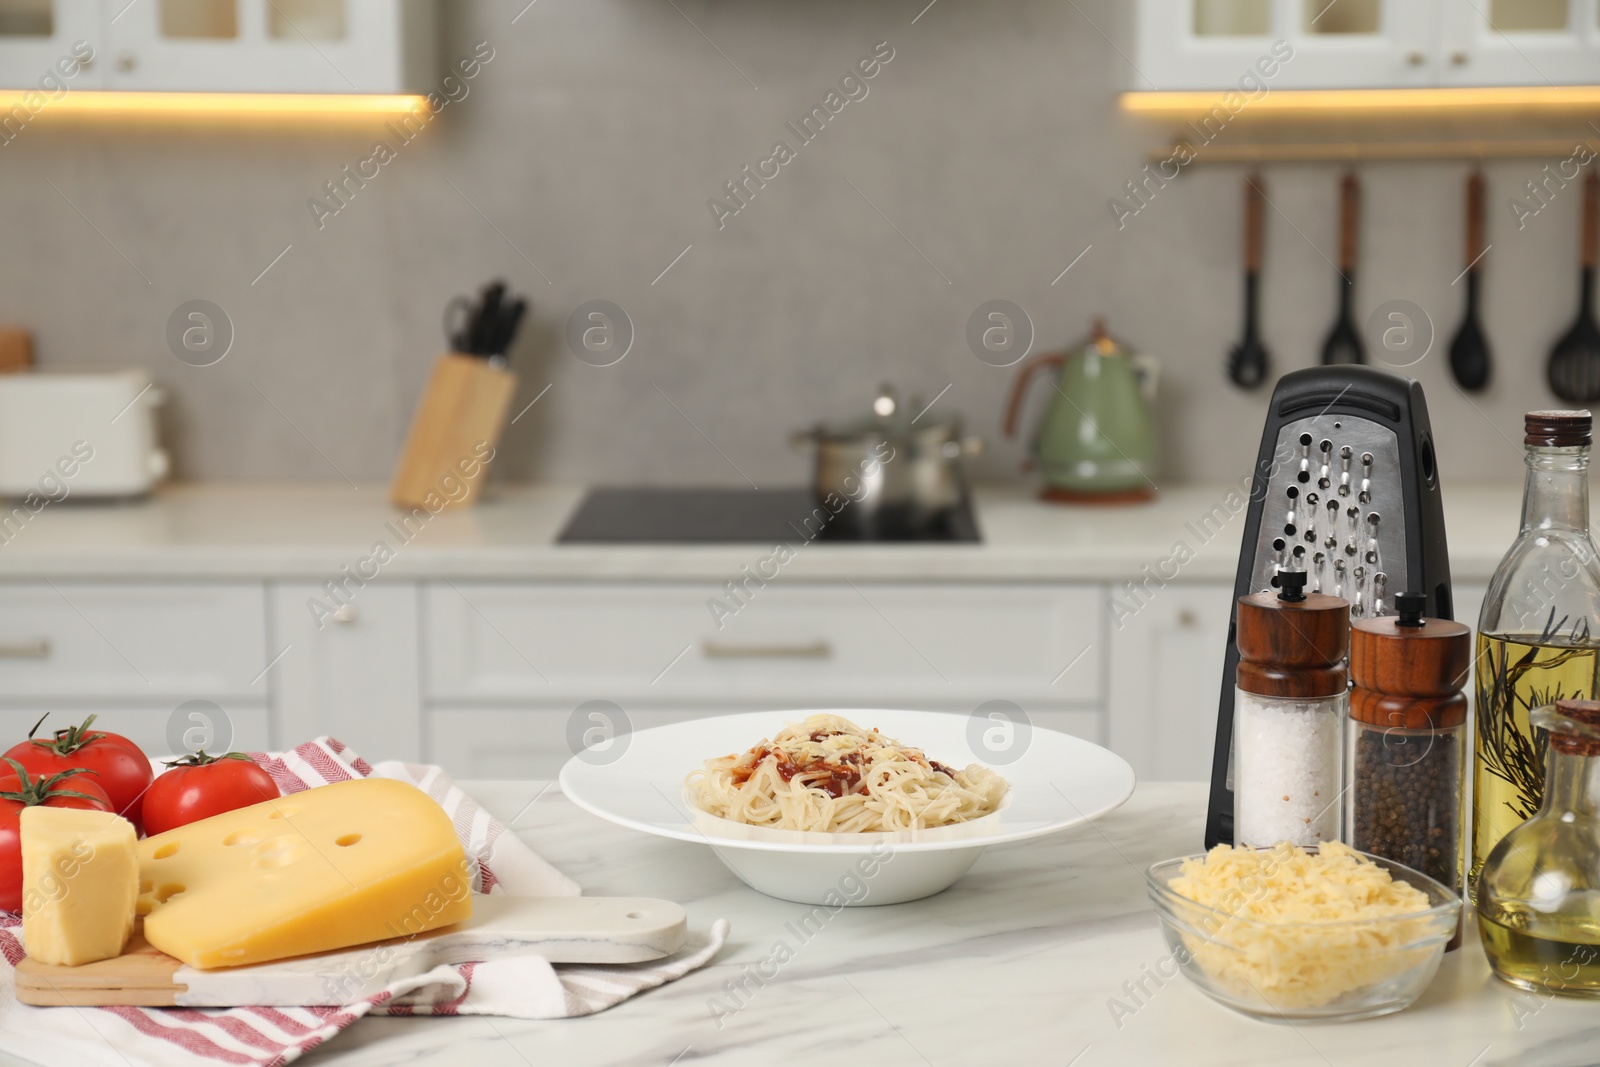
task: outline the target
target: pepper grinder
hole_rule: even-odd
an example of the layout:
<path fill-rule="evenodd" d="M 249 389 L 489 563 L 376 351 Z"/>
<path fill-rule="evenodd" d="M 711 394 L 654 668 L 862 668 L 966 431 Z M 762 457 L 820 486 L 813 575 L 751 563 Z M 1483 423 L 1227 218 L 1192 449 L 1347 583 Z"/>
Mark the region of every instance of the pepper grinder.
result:
<path fill-rule="evenodd" d="M 1350 606 L 1339 597 L 1305 592 L 1306 572 L 1284 570 L 1277 575 L 1278 592 L 1249 594 L 1238 598 L 1235 734 L 1235 843 L 1262 849 L 1283 842 L 1310 847 L 1341 839 L 1344 724 L 1348 702 L 1348 674 L 1344 664 L 1350 646 Z"/>
<path fill-rule="evenodd" d="M 1348 758 L 1350 770 L 1346 818 L 1352 847 L 1397 862 L 1424 873 L 1459 894 L 1462 888 L 1461 855 L 1465 793 L 1467 700 L 1462 690 L 1471 668 L 1471 629 L 1462 623 L 1422 617 L 1427 597 L 1420 593 L 1401 593 L 1395 598 L 1399 615 L 1353 622 L 1350 665 L 1355 685 L 1351 695 Z"/>

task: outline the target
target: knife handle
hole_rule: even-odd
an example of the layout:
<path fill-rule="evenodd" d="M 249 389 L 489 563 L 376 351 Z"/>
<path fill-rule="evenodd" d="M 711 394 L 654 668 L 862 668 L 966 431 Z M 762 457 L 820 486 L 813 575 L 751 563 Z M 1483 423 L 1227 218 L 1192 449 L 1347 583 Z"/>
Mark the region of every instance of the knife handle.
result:
<path fill-rule="evenodd" d="M 1340 237 L 1340 271 L 1346 273 L 1352 271 L 1356 264 L 1360 192 L 1359 179 L 1353 171 L 1345 175 L 1341 182 Z"/>
<path fill-rule="evenodd" d="M 1476 170 L 1468 177 L 1466 203 L 1466 236 L 1465 263 L 1469 267 L 1476 263 L 1484 252 L 1484 229 L 1485 185 L 1482 173 Z"/>
<path fill-rule="evenodd" d="M 1263 228 L 1264 180 L 1258 172 L 1247 176 L 1245 184 L 1245 244 L 1244 249 L 1245 271 L 1256 274 L 1260 265 Z"/>

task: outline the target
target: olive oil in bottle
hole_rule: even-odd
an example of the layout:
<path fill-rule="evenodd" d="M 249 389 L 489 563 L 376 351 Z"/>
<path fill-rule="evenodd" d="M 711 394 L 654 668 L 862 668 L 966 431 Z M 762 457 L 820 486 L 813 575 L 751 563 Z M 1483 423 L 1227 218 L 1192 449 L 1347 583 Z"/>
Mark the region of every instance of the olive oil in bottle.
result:
<path fill-rule="evenodd" d="M 1588 920 L 1554 921 L 1530 908 L 1502 909 L 1493 917 L 1479 913 L 1479 924 L 1485 950 L 1498 977 L 1523 989 L 1560 992 L 1576 995 L 1600 995 L 1600 914 Z"/>
<path fill-rule="evenodd" d="M 1600 646 L 1575 644 L 1551 644 L 1543 633 L 1501 636 L 1481 634 L 1477 637 L 1474 808 L 1472 863 L 1467 885 L 1474 888 L 1485 858 L 1507 833 L 1540 811 L 1546 769 L 1542 744 L 1528 721 L 1531 709 L 1569 698 L 1587 698 L 1600 690 Z"/>
<path fill-rule="evenodd" d="M 1479 618 L 1475 671 L 1474 782 L 1471 863 L 1466 886 L 1476 902 L 1479 876 L 1491 851 L 1505 835 L 1541 810 L 1545 778 L 1544 742 L 1528 718 L 1531 709 L 1567 699 L 1592 699 L 1600 694 L 1600 559 L 1589 532 L 1588 472 L 1593 421 L 1588 411 L 1533 411 L 1525 415 L 1526 477 L 1519 534 L 1494 572 Z"/>
<path fill-rule="evenodd" d="M 1530 711 L 1530 725 L 1543 736 L 1546 772 L 1543 803 L 1533 817 L 1510 830 L 1488 856 L 1478 883 L 1477 914 L 1486 954 L 1496 976 L 1523 989 L 1600 998 L 1600 703 L 1586 700 L 1565 700 Z"/>

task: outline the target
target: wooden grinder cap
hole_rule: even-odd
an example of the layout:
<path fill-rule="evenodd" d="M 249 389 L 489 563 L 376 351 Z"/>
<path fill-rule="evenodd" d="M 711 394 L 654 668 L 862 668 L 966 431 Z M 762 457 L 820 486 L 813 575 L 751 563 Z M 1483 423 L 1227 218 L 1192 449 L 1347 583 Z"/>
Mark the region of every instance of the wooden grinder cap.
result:
<path fill-rule="evenodd" d="M 1284 571 L 1278 575 L 1279 593 L 1249 594 L 1238 599 L 1236 641 L 1239 652 L 1237 683 L 1240 689 L 1260 696 L 1313 699 L 1338 695 L 1346 691 L 1349 679 L 1343 664 L 1349 648 L 1349 604 L 1341 598 L 1303 591 L 1308 576 L 1303 572 Z"/>
<path fill-rule="evenodd" d="M 1467 704 L 1463 690 L 1471 668 L 1471 629 L 1460 622 L 1422 617 L 1426 599 L 1421 593 L 1400 593 L 1396 598 L 1397 615 L 1355 621 L 1352 625 L 1350 664 L 1355 683 L 1350 712 L 1353 719 L 1374 725 L 1410 729 L 1446 729 L 1464 724 Z"/>

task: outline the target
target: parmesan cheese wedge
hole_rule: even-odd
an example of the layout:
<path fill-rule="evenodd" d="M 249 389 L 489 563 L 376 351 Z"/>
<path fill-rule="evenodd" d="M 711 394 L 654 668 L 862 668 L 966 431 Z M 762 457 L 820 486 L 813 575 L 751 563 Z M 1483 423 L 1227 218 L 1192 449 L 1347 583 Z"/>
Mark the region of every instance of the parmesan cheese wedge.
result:
<path fill-rule="evenodd" d="M 28 805 L 19 812 L 20 844 L 23 879 L 23 937 L 28 956 L 43 964 L 76 966 L 120 956 L 132 931 L 138 885 L 134 826 L 127 820 L 111 812 Z"/>
<path fill-rule="evenodd" d="M 411 784 L 371 777 L 332 784 L 229 812 L 143 840 L 138 847 L 144 934 L 149 944 L 193 967 L 205 969 L 257 963 L 415 934 L 468 919 L 472 911 L 468 862 L 450 819 L 436 802 Z"/>

